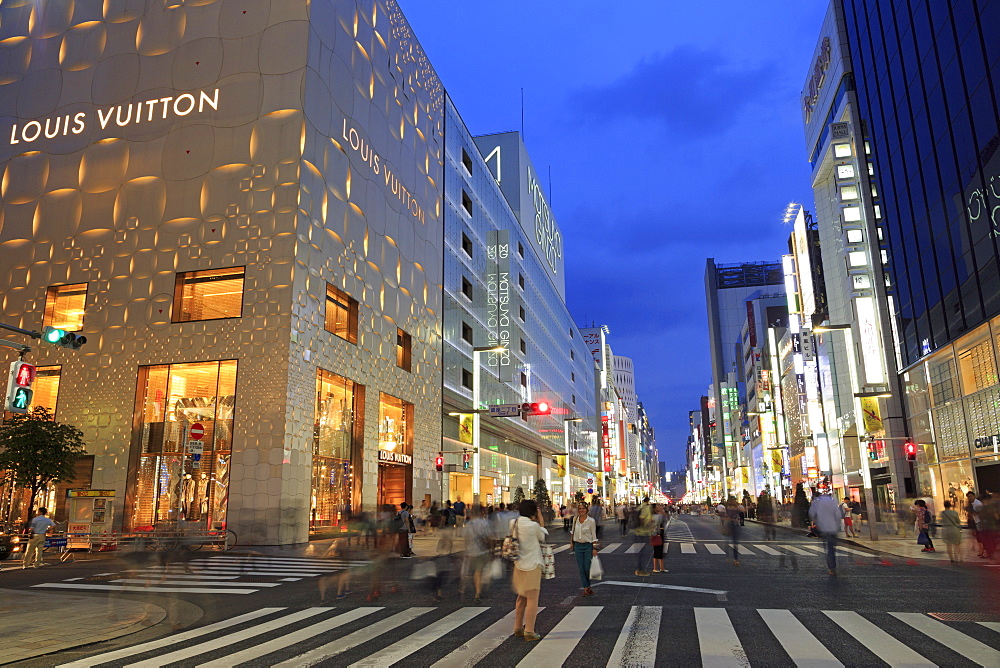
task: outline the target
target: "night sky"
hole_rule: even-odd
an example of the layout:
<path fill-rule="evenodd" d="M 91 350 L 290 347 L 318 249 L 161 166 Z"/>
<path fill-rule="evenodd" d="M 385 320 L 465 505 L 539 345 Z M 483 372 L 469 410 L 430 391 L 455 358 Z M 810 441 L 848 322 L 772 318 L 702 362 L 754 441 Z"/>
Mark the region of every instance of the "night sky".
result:
<path fill-rule="evenodd" d="M 551 206 L 564 235 L 568 304 L 579 326 L 607 324 L 614 353 L 634 358 L 637 390 L 655 428 L 660 456 L 670 469 L 684 468 L 688 416 L 711 381 L 704 286 L 705 258 L 726 263 L 780 259 L 791 229 L 781 223 L 785 205 L 795 200 L 813 209 L 799 99 L 827 7 L 823 1 L 702 2 L 652 1 L 615 3 L 575 0 L 571 2 L 436 0 L 398 0 L 472 134 L 521 129 L 521 88 L 524 92 L 524 137 L 530 156 L 544 181 L 551 167 Z"/>

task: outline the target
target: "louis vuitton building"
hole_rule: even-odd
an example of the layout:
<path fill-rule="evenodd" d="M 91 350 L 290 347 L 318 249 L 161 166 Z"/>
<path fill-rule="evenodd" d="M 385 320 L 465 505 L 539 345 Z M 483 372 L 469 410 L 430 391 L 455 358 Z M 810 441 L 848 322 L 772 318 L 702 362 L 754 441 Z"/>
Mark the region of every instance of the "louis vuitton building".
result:
<path fill-rule="evenodd" d="M 442 438 L 442 196 L 444 97 L 442 85 L 393 0 L 68 0 L 48 3 L 16 0 L 0 4 L 0 322 L 32 330 L 54 325 L 88 336 L 79 352 L 37 344 L 27 359 L 42 367 L 35 400 L 55 411 L 57 420 L 80 426 L 89 446 L 73 485 L 115 491 L 116 528 L 133 530 L 176 520 L 234 529 L 245 544 L 304 542 L 310 528 L 337 527 L 353 509 L 422 498 L 439 487 L 431 471 Z"/>

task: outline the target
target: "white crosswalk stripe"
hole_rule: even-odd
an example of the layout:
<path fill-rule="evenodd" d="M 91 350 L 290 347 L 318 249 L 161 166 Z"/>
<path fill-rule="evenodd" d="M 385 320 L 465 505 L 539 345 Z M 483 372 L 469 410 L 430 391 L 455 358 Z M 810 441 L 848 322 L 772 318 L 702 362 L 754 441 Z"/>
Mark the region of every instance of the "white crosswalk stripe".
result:
<path fill-rule="evenodd" d="M 252 594 L 284 583 L 298 581 L 304 578 L 325 576 L 370 563 L 362 560 L 332 560 L 248 556 L 220 555 L 195 558 L 182 563 L 173 563 L 165 565 L 147 565 L 125 566 L 121 572 L 100 574 L 105 577 L 118 576 L 105 582 L 83 581 L 79 578 L 37 584 L 32 587 L 50 589 L 67 589 L 80 591 L 186 593 L 191 594 Z M 256 582 L 240 581 L 243 577 L 257 578 L 273 578 L 273 582 Z"/>
<path fill-rule="evenodd" d="M 680 543 L 681 554 L 696 554 L 697 552 L 694 544 L 688 543 Z"/>
<path fill-rule="evenodd" d="M 607 554 L 612 553 L 620 547 L 621 547 L 621 543 L 610 543 L 598 552 L 601 554 Z"/>
<path fill-rule="evenodd" d="M 625 553 L 632 554 L 639 552 L 645 545 L 642 543 L 635 543 L 626 549 Z"/>
<path fill-rule="evenodd" d="M 973 620 L 946 624 L 921 613 L 866 613 L 866 617 L 852 611 L 821 611 L 847 634 L 828 647 L 820 639 L 830 637 L 819 618 L 789 610 L 773 609 L 755 610 L 770 632 L 763 633 L 743 614 L 716 607 L 668 608 L 671 623 L 696 624 L 693 639 L 660 632 L 665 610 L 658 606 L 631 606 L 628 611 L 597 605 L 541 608 L 538 620 L 543 639 L 523 650 L 524 640 L 513 636 L 513 612 L 484 607 L 436 608 L 432 607 L 390 608 L 374 606 L 345 609 L 314 607 L 301 609 L 267 608 L 195 629 L 65 664 L 77 668 L 89 668 L 109 663 L 147 667 L 179 663 L 215 668 L 247 664 L 300 668 L 326 662 L 353 666 L 430 665 L 434 668 L 460 668 L 477 664 L 512 665 L 511 651 L 521 658 L 517 666 L 553 668 L 581 661 L 589 665 L 638 668 L 676 662 L 677 657 L 696 652 L 705 667 L 744 667 L 767 656 L 768 665 L 786 663 L 786 654 L 797 668 L 839 668 L 857 664 L 860 652 L 869 652 L 891 666 L 931 666 L 935 664 L 919 652 L 941 644 L 979 665 L 1000 666 L 1000 623 Z M 977 624 L 991 630 L 991 638 L 983 641 L 963 632 Z M 613 647 L 588 641 L 588 635 L 604 638 L 618 636 Z M 586 659 L 577 651 L 586 646 Z"/>
<path fill-rule="evenodd" d="M 556 554 L 569 549 L 573 546 L 570 544 L 566 544 L 556 547 L 553 548 L 553 554 Z"/>
<path fill-rule="evenodd" d="M 727 553 L 723 548 L 716 544 L 712 543 L 708 543 L 703 546 L 712 554 L 717 555 L 723 555 Z"/>
<path fill-rule="evenodd" d="M 793 555 L 816 556 L 825 554 L 825 546 L 807 543 L 787 544 L 773 543 L 769 544 L 747 543 L 740 542 L 739 547 L 741 558 L 745 555 L 759 556 L 763 555 L 774 556 Z M 695 541 L 674 541 L 666 540 L 665 545 L 665 554 L 698 555 L 721 556 L 731 554 L 728 550 L 729 543 L 723 540 L 699 542 Z M 639 552 L 645 543 L 632 543 L 615 542 L 607 545 L 600 550 L 600 554 L 633 554 Z M 872 553 L 862 551 L 838 545 L 837 550 L 841 557 L 851 554 L 868 557 L 877 556 Z M 572 549 L 572 544 L 564 544 L 553 549 L 553 553 L 558 553 Z"/>
<path fill-rule="evenodd" d="M 770 555 L 778 555 L 782 554 L 782 553 L 769 546 L 765 545 L 755 545 L 754 547 L 764 553 Z"/>

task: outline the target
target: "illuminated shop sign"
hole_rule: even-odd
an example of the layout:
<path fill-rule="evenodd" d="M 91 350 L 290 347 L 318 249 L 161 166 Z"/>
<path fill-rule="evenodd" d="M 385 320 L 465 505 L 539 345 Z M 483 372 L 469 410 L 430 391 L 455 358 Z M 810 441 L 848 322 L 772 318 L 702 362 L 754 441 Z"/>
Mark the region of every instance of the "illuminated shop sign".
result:
<path fill-rule="evenodd" d="M 508 230 L 489 231 L 487 242 L 488 268 L 486 278 L 487 307 L 486 311 L 487 327 L 487 341 L 489 346 L 502 346 L 505 350 L 498 353 L 489 353 L 487 359 L 488 366 L 496 370 L 501 382 L 511 382 L 513 375 L 514 359 L 511 354 L 511 347 L 514 335 L 511 313 L 513 296 L 510 284 L 510 243 Z"/>
<path fill-rule="evenodd" d="M 378 450 L 378 458 L 380 462 L 408 465 L 412 465 L 412 456 L 404 453 L 397 452 L 386 450 Z"/>
<path fill-rule="evenodd" d="M 32 120 L 22 124 L 14 123 L 9 134 L 9 145 L 28 144 L 40 139 L 53 139 L 60 136 L 79 135 L 95 125 L 101 130 L 117 127 L 153 123 L 173 118 L 204 113 L 207 109 L 218 110 L 220 89 L 216 88 L 210 92 L 187 93 L 125 104 Z"/>
<path fill-rule="evenodd" d="M 820 47 L 820 52 L 815 62 L 809 79 L 807 83 L 806 93 L 803 97 L 803 109 L 806 114 L 807 123 L 814 110 L 819 98 L 819 94 L 824 84 L 826 72 L 830 65 L 832 58 L 832 49 L 829 37 L 824 37 Z"/>
<path fill-rule="evenodd" d="M 862 358 L 864 370 L 865 383 L 870 385 L 886 383 L 886 378 L 882 364 L 881 346 L 874 300 L 870 297 L 860 297 L 855 300 L 861 344 Z"/>
<path fill-rule="evenodd" d="M 553 273 L 557 273 L 563 249 L 561 233 L 557 226 L 538 179 L 532 167 L 528 164 L 527 173 L 529 194 L 535 211 L 534 222 L 535 239 L 549 267 Z"/>
<path fill-rule="evenodd" d="M 391 192 L 399 201 L 405 210 L 422 223 L 426 222 L 425 212 L 414 197 L 411 190 L 401 183 L 398 175 L 387 161 L 373 149 L 371 143 L 363 137 L 363 132 L 352 124 L 345 118 L 342 125 L 342 138 L 346 144 L 340 148 L 346 151 L 348 146 L 361 159 L 375 175 L 381 176 L 386 190 Z"/>

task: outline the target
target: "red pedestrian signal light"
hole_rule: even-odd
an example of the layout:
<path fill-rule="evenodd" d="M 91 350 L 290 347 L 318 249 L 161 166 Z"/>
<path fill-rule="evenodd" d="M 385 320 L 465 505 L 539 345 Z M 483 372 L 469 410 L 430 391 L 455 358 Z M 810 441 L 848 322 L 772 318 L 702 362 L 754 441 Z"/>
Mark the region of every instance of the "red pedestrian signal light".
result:
<path fill-rule="evenodd" d="M 439 473 L 443 471 L 444 464 L 444 460 L 443 455 L 439 454 L 435 461 L 436 469 Z"/>
<path fill-rule="evenodd" d="M 463 452 L 463 470 L 467 470 L 470 466 L 470 461 L 471 455 L 467 452 Z"/>
<path fill-rule="evenodd" d="M 914 442 L 907 441 L 904 446 L 904 450 L 906 457 L 907 461 L 915 461 L 917 457 L 917 446 Z"/>
<path fill-rule="evenodd" d="M 11 363 L 8 383 L 6 389 L 4 410 L 15 413 L 27 413 L 32 401 L 33 391 L 31 387 L 36 376 L 36 369 L 35 365 L 20 361 Z"/>
<path fill-rule="evenodd" d="M 521 407 L 522 416 L 551 415 L 551 406 L 546 402 L 533 402 L 531 403 L 523 403 Z"/>

